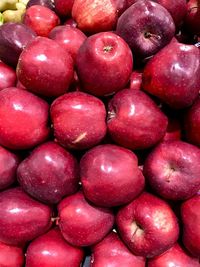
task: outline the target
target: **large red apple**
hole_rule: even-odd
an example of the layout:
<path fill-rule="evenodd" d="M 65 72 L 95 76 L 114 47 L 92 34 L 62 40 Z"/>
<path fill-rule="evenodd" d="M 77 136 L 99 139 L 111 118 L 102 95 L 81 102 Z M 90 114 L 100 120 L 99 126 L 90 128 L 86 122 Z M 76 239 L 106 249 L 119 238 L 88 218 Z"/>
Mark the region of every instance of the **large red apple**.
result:
<path fill-rule="evenodd" d="M 123 39 L 111 32 L 102 32 L 88 37 L 79 50 L 76 63 L 77 69 L 77 73 L 80 80 L 82 86 L 85 91 L 98 96 L 103 96 L 115 93 L 116 92 L 125 87 L 129 80 L 132 70 L 133 63 L 132 58 L 132 54 L 130 49 Z"/>
<path fill-rule="evenodd" d="M 0 243 L 0 266 L 3 267 L 22 267 L 24 262 L 24 256 L 22 248 L 13 246 L 7 245 L 1 242 Z"/>
<path fill-rule="evenodd" d="M 179 234 L 179 228 L 176 216 L 175 215 L 169 205 L 163 200 L 149 193 L 143 192 L 138 198 L 134 200 L 129 204 L 119 209 L 116 219 L 116 223 L 120 234 L 122 239 L 132 252 L 136 255 L 142 256 L 150 258 L 158 255 L 162 253 L 168 249 L 177 241 Z"/>
<path fill-rule="evenodd" d="M 11 67 L 0 61 L 0 92 L 3 89 L 10 87 L 11 87 L 15 86 L 16 82 L 16 72 Z"/>

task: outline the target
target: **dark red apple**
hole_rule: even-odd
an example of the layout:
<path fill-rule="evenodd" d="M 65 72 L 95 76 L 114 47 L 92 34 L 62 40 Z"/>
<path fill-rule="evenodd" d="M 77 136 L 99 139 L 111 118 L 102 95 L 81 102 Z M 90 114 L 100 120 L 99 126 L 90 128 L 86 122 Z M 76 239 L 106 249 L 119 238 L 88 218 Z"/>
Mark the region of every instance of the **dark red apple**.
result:
<path fill-rule="evenodd" d="M 56 227 L 45 234 L 40 236 L 30 243 L 27 250 L 26 255 L 26 267 L 80 267 L 83 260 L 84 253 L 82 248 L 74 247 L 70 245 L 65 241 L 60 232 Z"/>
<path fill-rule="evenodd" d="M 23 17 L 23 23 L 28 26 L 39 36 L 49 37 L 48 36 L 48 35 L 53 28 L 60 24 L 60 20 L 58 16 L 55 13 L 55 12 L 48 8 L 44 6 L 40 5 L 33 5 L 27 9 Z"/>
<path fill-rule="evenodd" d="M 200 188 L 200 149 L 188 143 L 180 141 L 168 141 L 157 145 L 155 149 L 148 155 L 144 165 L 143 173 L 153 189 L 157 194 L 165 198 L 173 200 L 182 200 L 190 198 L 197 193 Z"/>
<path fill-rule="evenodd" d="M 189 0 L 187 4 L 187 13 L 185 19 L 185 25 L 189 32 L 195 34 L 200 35 L 200 2 L 197 0 Z"/>
<path fill-rule="evenodd" d="M 3 267 L 23 267 L 24 260 L 24 256 L 22 248 L 17 247 L 4 244 L 5 243 L 0 242 L 0 266 Z"/>
<path fill-rule="evenodd" d="M 123 205 L 131 201 L 135 198 L 141 193 L 144 188 L 145 181 L 141 171 L 138 167 L 138 161 L 136 156 L 133 152 L 122 147 L 117 146 L 115 145 L 108 144 L 95 147 L 87 152 L 82 158 L 80 164 L 80 169 L 81 181 L 84 193 L 87 198 L 96 205 L 99 206 L 111 207 L 116 206 Z"/>
<path fill-rule="evenodd" d="M 17 71 L 17 76 L 20 81 L 26 88 L 34 93 L 50 97 L 62 95 L 67 91 L 69 86 L 72 81 L 73 77 L 73 61 L 71 57 L 65 50 L 65 49 L 58 44 L 53 40 L 49 39 L 45 37 L 38 37 L 28 45 L 21 54 L 18 62 Z"/>
<path fill-rule="evenodd" d="M 111 32 L 102 32 L 88 37 L 79 50 L 76 63 L 78 76 L 85 91 L 98 96 L 103 96 L 112 94 L 124 88 L 128 82 L 132 71 L 133 62 L 132 59 L 132 54 L 130 49 L 123 39 Z"/>
<path fill-rule="evenodd" d="M 93 206 L 93 205 L 86 201 L 82 192 L 79 192 L 71 196 L 66 197 L 59 203 L 58 208 L 59 219 L 58 222 L 61 232 L 65 239 L 71 244 L 75 246 L 90 246 L 95 244 L 101 241 L 109 232 L 112 228 L 114 223 L 114 214 L 110 209 Z"/>
<path fill-rule="evenodd" d="M 12 245 L 22 245 L 26 242 L 31 240 L 44 233 L 50 228 L 51 224 L 51 214 L 52 212 L 50 207 L 35 200 L 30 197 L 19 187 L 15 188 L 9 189 L 0 193 L 0 241 Z"/>
<path fill-rule="evenodd" d="M 185 108 L 191 105 L 197 97 L 199 92 L 200 76 L 200 52 L 198 48 L 193 45 L 187 45 L 176 42 L 172 42 L 156 54 L 153 58 L 149 60 L 144 69 L 143 76 L 143 86 L 144 90 L 153 95 L 157 97 L 172 108 L 177 109 Z"/>
<path fill-rule="evenodd" d="M 134 55 L 139 58 L 145 58 L 150 56 L 156 53 L 163 47 L 169 43 L 173 37 L 175 33 L 175 27 L 174 22 L 170 14 L 164 7 L 159 4 L 152 1 L 146 0 L 138 1 L 127 9 L 118 19 L 116 32 L 126 41 L 132 50 Z"/>
<path fill-rule="evenodd" d="M 56 13 L 60 16 L 63 17 L 71 16 L 73 4 L 74 4 L 74 0 L 54 0 L 55 8 Z"/>
<path fill-rule="evenodd" d="M 183 225 L 183 242 L 185 246 L 192 255 L 199 258 L 200 254 L 200 212 L 199 214 L 200 206 L 200 196 L 199 194 L 184 202 L 181 207 L 181 217 Z"/>
<path fill-rule="evenodd" d="M 50 32 L 49 37 L 50 38 L 54 40 L 59 44 L 62 45 L 71 56 L 75 62 L 77 54 L 80 47 L 86 39 L 86 37 L 84 33 L 79 30 L 79 29 L 69 25 L 64 25 L 66 26 L 58 26 L 56 27 Z"/>
<path fill-rule="evenodd" d="M 162 140 L 163 141 L 167 141 L 180 140 L 182 136 L 182 132 L 180 120 L 176 118 L 172 118 L 168 117 L 168 124 L 166 132 Z"/>
<path fill-rule="evenodd" d="M 13 87 L 0 91 L 0 143 L 1 145 L 11 149 L 26 149 L 31 148 L 35 146 L 40 143 L 44 142 L 48 137 L 49 133 L 48 122 L 48 113 L 49 107 L 47 103 L 42 99 L 25 90 L 20 89 Z"/>
<path fill-rule="evenodd" d="M 141 72 L 137 70 L 136 70 L 134 71 L 133 71 L 130 77 L 129 88 L 132 89 L 136 90 L 140 90 L 142 85 L 142 72 Z"/>
<path fill-rule="evenodd" d="M 118 144 L 133 150 L 136 149 L 144 149 L 152 146 L 159 142 L 163 137 L 166 131 L 167 125 L 167 118 L 163 112 L 159 109 L 150 97 L 140 90 L 136 90 L 124 89 L 116 94 L 110 101 L 108 105 L 108 116 L 107 121 L 108 131 L 114 141 Z"/>
<path fill-rule="evenodd" d="M 16 82 L 16 73 L 13 68 L 12 68 L 4 63 L 0 61 L 0 92 L 3 89 L 10 87 L 15 86 Z"/>
<path fill-rule="evenodd" d="M 112 232 L 107 236 L 99 243 L 92 248 L 92 254 L 91 258 L 90 267 L 117 267 L 121 266 L 128 267 L 145 267 L 145 258 L 137 256 L 136 256 L 128 250 L 128 249 L 123 243 L 115 232 Z"/>
<path fill-rule="evenodd" d="M 138 198 L 134 200 L 129 204 L 121 208 L 118 212 L 116 219 L 116 223 L 120 234 L 122 239 L 132 252 L 136 255 L 142 256 L 150 258 L 158 255 L 162 253 L 168 249 L 177 241 L 179 234 L 179 228 L 176 216 L 175 215 L 169 205 L 163 200 L 149 193 L 143 192 Z"/>
<path fill-rule="evenodd" d="M 79 177 L 78 164 L 75 158 L 67 151 L 63 148 L 57 144 L 53 142 L 47 142 L 39 146 L 31 153 L 29 157 L 25 158 L 20 164 L 17 170 L 18 181 L 24 190 L 32 196 L 38 200 L 44 202 L 51 204 L 59 202 L 63 197 L 75 193 L 78 189 Z"/>
<path fill-rule="evenodd" d="M 19 158 L 13 153 L 6 149 L 1 146 L 0 147 L 0 190 L 2 190 L 8 187 L 15 182 L 16 178 L 16 172 L 19 162 Z"/>
<path fill-rule="evenodd" d="M 99 143 L 103 139 L 106 134 L 106 112 L 105 107 L 102 101 L 95 97 L 85 93 L 81 92 L 72 92 L 64 95 L 56 99 L 51 106 L 51 117 L 55 136 L 58 142 L 62 145 L 68 148 L 75 149 L 85 149 L 93 146 Z"/>
<path fill-rule="evenodd" d="M 199 267 L 200 265 L 199 260 L 196 258 L 191 257 L 177 242 L 176 244 L 167 251 L 164 253 L 152 259 L 149 259 L 147 267 L 191 267 Z"/>
<path fill-rule="evenodd" d="M 26 6 L 27 9 L 32 6 L 35 5 L 39 5 L 44 6 L 52 10 L 54 10 L 54 1 L 50 0 L 29 0 Z"/>

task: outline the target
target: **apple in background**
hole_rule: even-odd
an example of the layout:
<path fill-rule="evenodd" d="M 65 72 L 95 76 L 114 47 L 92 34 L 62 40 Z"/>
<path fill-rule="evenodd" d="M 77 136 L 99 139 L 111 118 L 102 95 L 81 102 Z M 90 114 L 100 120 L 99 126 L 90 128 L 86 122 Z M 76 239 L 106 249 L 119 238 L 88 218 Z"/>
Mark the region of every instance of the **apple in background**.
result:
<path fill-rule="evenodd" d="M 141 89 L 142 83 L 142 72 L 137 70 L 134 70 L 131 75 L 130 77 L 129 86 L 130 89 L 139 90 Z"/>
<path fill-rule="evenodd" d="M 67 19 L 64 23 L 64 25 L 69 25 L 76 28 L 77 26 L 77 24 L 75 20 L 71 18 Z"/>
<path fill-rule="evenodd" d="M 165 134 L 167 126 L 167 118 L 164 113 L 160 110 L 150 97 L 140 90 L 136 90 L 124 89 L 117 93 L 110 101 L 108 105 L 108 112 L 107 123 L 108 131 L 113 140 L 118 144 L 133 150 L 138 149 L 143 149 L 148 148 L 156 144 L 162 139 Z"/>
<path fill-rule="evenodd" d="M 79 176 L 78 168 L 78 164 L 75 158 L 67 151 L 63 148 L 57 144 L 53 142 L 44 143 L 33 150 L 31 154 L 21 162 L 17 170 L 17 174 L 18 180 L 23 189 L 33 197 L 40 201 L 52 204 L 59 202 L 64 196 L 70 195 L 74 193 L 78 190 Z"/>
<path fill-rule="evenodd" d="M 49 105 L 42 99 L 25 90 L 20 89 L 13 87 L 0 91 L 0 144 L 8 148 L 17 150 L 20 149 L 28 149 L 33 147 L 43 142 L 48 138 L 49 132 L 48 121 L 48 117 Z"/>
<path fill-rule="evenodd" d="M 167 46 L 160 51 L 151 59 L 149 61 L 144 68 L 143 77 L 143 81 L 142 85 L 145 91 L 157 97 L 172 108 L 175 109 L 181 109 L 190 106 L 198 96 L 199 92 L 200 76 L 200 52 L 198 48 L 193 45 L 187 45 L 176 42 L 172 42 Z"/>
<path fill-rule="evenodd" d="M 107 236 L 99 243 L 92 247 L 92 254 L 91 258 L 90 267 L 120 267 L 118 266 L 131 267 L 135 266 L 138 267 L 145 267 L 145 258 L 137 256 L 136 256 L 128 250 L 128 249 L 123 243 L 115 232 L 112 232 Z"/>
<path fill-rule="evenodd" d="M 86 39 L 87 38 L 86 35 L 77 28 L 76 28 L 72 26 L 66 25 L 64 26 L 58 26 L 53 29 L 49 34 L 49 38 L 53 39 L 54 40 L 59 44 L 62 45 L 71 56 L 75 62 L 77 54 L 80 47 Z"/>
<path fill-rule="evenodd" d="M 199 194 L 184 202 L 181 207 L 181 217 L 183 225 L 183 241 L 184 245 L 193 256 L 198 257 L 200 256 L 200 212 L 199 214 L 200 206 L 200 196 Z"/>
<path fill-rule="evenodd" d="M 145 162 L 143 172 L 145 177 L 150 184 L 154 191 L 159 195 L 165 198 L 173 200 L 184 200 L 190 198 L 197 193 L 200 188 L 200 149 L 193 145 L 180 141 L 168 141 L 160 144 L 156 146 L 154 150 L 149 153 Z"/>
<path fill-rule="evenodd" d="M 181 138 L 182 132 L 180 120 L 179 120 L 176 118 L 172 118 L 168 117 L 168 124 L 166 132 L 162 140 L 163 141 L 167 141 L 180 140 Z"/>
<path fill-rule="evenodd" d="M 52 10 L 54 10 L 54 1 L 50 0 L 29 0 L 26 6 L 27 9 L 32 6 L 35 5 L 39 5 L 44 6 Z"/>
<path fill-rule="evenodd" d="M 10 87 L 15 86 L 16 82 L 16 73 L 13 68 L 12 68 L 4 63 L 0 61 L 0 92 L 3 89 Z"/>
<path fill-rule="evenodd" d="M 19 187 L 10 189 L 0 192 L 0 241 L 12 245 L 23 245 L 27 242 L 46 232 L 50 228 L 51 224 L 51 215 L 52 211 L 50 207 L 35 200 L 30 197 Z"/>
<path fill-rule="evenodd" d="M 142 59 L 150 56 L 157 53 L 158 51 L 169 43 L 173 37 L 175 33 L 175 27 L 174 22 L 169 12 L 161 5 L 151 1 L 145 0 L 141 0 L 143 1 L 138 1 L 127 9 L 119 18 L 117 24 L 116 33 L 124 39 L 133 51 L 133 55 L 138 58 Z"/>
<path fill-rule="evenodd" d="M 0 190 L 3 190 L 8 187 L 15 182 L 16 178 L 16 171 L 19 164 L 19 158 L 13 153 L 6 149 L 1 146 L 0 147 Z"/>
<path fill-rule="evenodd" d="M 156 256 L 162 253 L 174 245 L 178 238 L 179 234 L 179 228 L 176 216 L 175 215 L 169 205 L 163 200 L 149 193 L 144 192 L 136 199 L 127 205 L 119 209 L 116 219 L 116 222 L 119 233 L 124 242 L 135 255 L 143 256 L 149 258 Z"/>
<path fill-rule="evenodd" d="M 0 266 L 3 267 L 23 267 L 24 260 L 24 256 L 22 248 L 17 247 L 4 244 L 5 243 L 0 242 Z"/>
<path fill-rule="evenodd" d="M 185 17 L 185 25 L 189 32 L 195 34 L 200 35 L 200 2 L 197 0 L 189 0 L 187 4 L 187 13 Z"/>
<path fill-rule="evenodd" d="M 164 253 L 152 259 L 149 259 L 147 267 L 172 267 L 170 266 L 179 267 L 199 267 L 200 265 L 199 260 L 196 258 L 191 257 L 177 242 L 176 244 L 167 251 Z"/>
<path fill-rule="evenodd" d="M 80 162 L 80 171 L 81 181 L 84 193 L 87 199 L 88 199 L 96 205 L 99 206 L 112 207 L 126 204 L 131 201 L 135 198 L 141 193 L 144 188 L 145 181 L 142 173 L 138 167 L 138 162 L 137 158 L 133 152 L 122 147 L 117 146 L 115 145 L 107 144 L 95 147 L 85 153 Z"/>
<path fill-rule="evenodd" d="M 51 97 L 55 97 L 64 94 L 68 89 L 73 79 L 73 61 L 70 55 L 55 41 L 45 37 L 38 37 L 28 45 L 21 54 L 18 62 L 17 69 L 17 75 L 19 80 L 27 89 L 36 94 Z"/>
<path fill-rule="evenodd" d="M 65 241 L 60 232 L 58 228 L 54 228 L 45 234 L 40 236 L 30 243 L 27 250 L 26 255 L 26 267 L 64 267 L 80 267 L 83 260 L 84 254 L 83 249 L 76 247 L 70 245 Z"/>
<path fill-rule="evenodd" d="M 58 15 L 62 17 L 71 17 L 72 8 L 74 3 L 74 0 L 54 0 L 55 8 L 55 10 Z"/>
<path fill-rule="evenodd" d="M 38 5 L 33 5 L 27 9 L 23 17 L 23 23 L 31 28 L 37 35 L 45 37 L 48 37 L 49 32 L 55 27 L 60 24 L 60 20 L 56 13 L 50 9 L 44 6 Z"/>
<path fill-rule="evenodd" d="M 76 65 L 77 69 L 77 73 L 84 91 L 97 96 L 104 96 L 112 94 L 124 88 L 128 82 L 131 74 L 133 65 L 132 54 L 130 49 L 123 39 L 111 32 L 102 32 L 88 37 L 80 48 L 77 55 Z"/>
<path fill-rule="evenodd" d="M 52 123 L 55 137 L 58 142 L 65 147 L 72 149 L 84 149 L 89 148 L 99 143 L 103 139 L 106 134 L 106 112 L 105 107 L 102 101 L 95 97 L 85 93 L 81 92 L 72 92 L 62 95 L 54 101 L 51 106 L 50 110 Z"/>
<path fill-rule="evenodd" d="M 114 215 L 112 210 L 105 208 L 93 206 L 93 205 L 86 201 L 82 192 L 81 191 L 73 195 L 66 197 L 59 203 L 58 208 L 58 214 L 59 218 L 57 223 L 59 226 L 62 234 L 65 239 L 71 244 L 75 246 L 90 246 L 95 244 L 101 241 L 109 232 L 112 228 L 114 223 Z"/>

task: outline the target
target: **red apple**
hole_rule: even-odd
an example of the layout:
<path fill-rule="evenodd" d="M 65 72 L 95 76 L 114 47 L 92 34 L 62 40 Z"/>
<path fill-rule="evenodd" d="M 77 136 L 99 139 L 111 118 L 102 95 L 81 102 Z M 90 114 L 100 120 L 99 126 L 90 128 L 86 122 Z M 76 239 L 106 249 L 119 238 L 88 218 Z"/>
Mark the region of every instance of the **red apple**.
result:
<path fill-rule="evenodd" d="M 51 208 L 33 199 L 23 192 L 20 187 L 16 188 L 9 189 L 0 193 L 0 241 L 12 245 L 22 245 L 26 242 L 31 240 L 44 233 L 50 228 L 51 224 Z"/>
<path fill-rule="evenodd" d="M 76 63 L 77 67 L 77 73 L 78 75 L 84 90 L 88 92 L 97 96 L 103 96 L 115 93 L 126 86 L 130 77 L 132 70 L 133 63 L 132 58 L 132 54 L 130 49 L 123 39 L 111 32 L 102 32 L 88 37 L 79 50 Z"/>
<path fill-rule="evenodd" d="M 124 89 L 116 94 L 110 101 L 108 107 L 108 116 L 107 121 L 108 131 L 114 141 L 118 144 L 133 150 L 136 149 L 144 149 L 152 146 L 159 142 L 163 137 L 166 131 L 167 125 L 167 118 L 162 112 L 156 105 L 150 97 L 140 90 L 136 90 Z"/>
<path fill-rule="evenodd" d="M 102 101 L 95 97 L 85 93 L 81 92 L 72 92 L 64 95 L 56 99 L 51 106 L 51 117 L 53 125 L 54 134 L 58 142 L 62 145 L 68 148 L 77 149 L 85 149 L 93 146 L 99 143 L 104 137 L 106 133 L 106 124 L 105 120 L 106 116 L 106 112 L 105 107 Z"/>
<path fill-rule="evenodd" d="M 4 244 L 5 243 L 0 242 L 0 266 L 3 267 L 23 267 L 24 259 L 23 251 L 22 248 L 17 247 Z"/>
<path fill-rule="evenodd" d="M 59 203 L 58 207 L 58 211 L 59 217 L 58 224 L 65 239 L 71 244 L 75 246 L 90 246 L 102 240 L 108 233 L 112 229 L 114 221 L 114 214 L 110 209 L 97 207 L 93 205 L 86 201 L 82 192 L 79 192 L 71 196 L 66 197 Z"/>
<path fill-rule="evenodd" d="M 139 58 L 145 58 L 150 56 L 156 53 L 163 47 L 170 42 L 173 37 L 175 33 L 175 27 L 174 22 L 169 12 L 162 6 L 152 1 L 146 0 L 138 1 L 127 9 L 118 19 L 116 32 L 126 41 L 132 50 L 134 55 Z"/>
<path fill-rule="evenodd" d="M 69 86 L 72 81 L 73 77 L 73 61 L 71 57 L 65 50 L 65 49 L 58 44 L 53 40 L 49 39 L 45 37 L 38 37 L 28 45 L 21 54 L 19 60 L 17 68 L 17 76 L 20 81 L 26 88 L 34 93 L 50 97 L 62 95 L 67 91 Z"/>
<path fill-rule="evenodd" d="M 80 169 L 81 181 L 84 193 L 87 198 L 96 205 L 99 206 L 111 207 L 116 206 L 123 205 L 131 201 L 135 198 L 141 193 L 144 188 L 144 178 L 141 172 L 138 167 L 138 162 L 137 158 L 133 152 L 124 148 L 115 145 L 107 144 L 95 147 L 87 152 L 82 158 L 80 164 Z"/>
<path fill-rule="evenodd" d="M 54 0 L 55 8 L 56 13 L 60 16 L 62 17 L 71 16 L 72 9 L 74 2 L 74 0 Z"/>
<path fill-rule="evenodd" d="M 44 6 L 52 10 L 54 10 L 54 1 L 50 0 L 29 0 L 26 6 L 27 9 L 32 6 L 35 5 L 39 5 Z"/>
<path fill-rule="evenodd" d="M 15 72 L 11 67 L 0 61 L 0 92 L 3 89 L 10 87 L 15 86 L 16 82 L 16 74 Z"/>
<path fill-rule="evenodd" d="M 172 42 L 156 54 L 147 64 L 144 69 L 143 76 L 143 88 L 149 93 L 157 97 L 172 108 L 179 109 L 187 107 L 191 105 L 197 97 L 199 92 L 200 74 L 200 52 L 198 48 L 193 45 L 187 45 L 176 42 Z"/>
<path fill-rule="evenodd" d="M 200 206 L 200 196 L 199 194 L 184 202 L 181 207 L 181 217 L 183 225 L 183 242 L 185 246 L 193 256 L 198 257 L 200 256 L 200 212 L 199 214 Z"/>
<path fill-rule="evenodd" d="M 63 148 L 57 144 L 53 142 L 44 143 L 33 150 L 29 157 L 25 158 L 20 164 L 17 170 L 18 181 L 24 190 L 32 196 L 38 200 L 44 202 L 51 204 L 57 203 L 65 196 L 75 193 L 78 189 L 79 178 L 78 165 L 76 159 L 67 151 Z"/>
<path fill-rule="evenodd" d="M 34 5 L 30 7 L 26 10 L 26 11 L 23 18 L 23 23 L 31 28 L 37 35 L 47 37 L 51 30 L 56 26 L 60 24 L 60 20 L 58 16 L 50 9 L 44 6 L 40 5 Z"/>
<path fill-rule="evenodd" d="M 200 188 L 200 149 L 190 144 L 180 141 L 167 141 L 169 142 L 164 142 L 156 146 L 156 148 L 148 155 L 144 165 L 144 174 L 146 178 L 155 192 L 159 195 L 165 198 L 173 200 L 182 200 L 190 198 L 197 193 Z"/>
<path fill-rule="evenodd" d="M 50 38 L 54 40 L 59 44 L 63 46 L 68 53 L 69 53 L 75 62 L 76 58 L 78 51 L 80 47 L 86 39 L 86 37 L 84 33 L 79 30 L 79 29 L 72 26 L 66 25 L 64 26 L 58 26 L 56 27 L 50 32 L 49 37 Z"/>
<path fill-rule="evenodd" d="M 138 198 L 134 200 L 129 204 L 121 208 L 118 212 L 116 219 L 117 226 L 120 234 L 124 242 L 135 255 L 143 256 L 148 258 L 156 256 L 162 253 L 171 247 L 177 241 L 179 234 L 179 228 L 178 224 L 177 219 L 175 215 L 169 205 L 163 200 L 149 193 L 143 192 Z"/>
<path fill-rule="evenodd" d="M 19 162 L 19 158 L 13 153 L 6 149 L 1 146 L 0 147 L 0 190 L 2 190 L 8 187 L 15 182 L 16 178 L 16 172 Z"/>
<path fill-rule="evenodd" d="M 140 90 L 142 85 L 142 72 L 141 72 L 137 70 L 136 70 L 134 71 L 133 71 L 130 77 L 129 88 L 132 89 L 136 90 Z"/>
<path fill-rule="evenodd" d="M 187 4 L 187 13 L 185 19 L 185 25 L 189 32 L 195 34 L 200 35 L 200 2 L 197 0 L 189 0 Z"/>
<path fill-rule="evenodd" d="M 48 111 L 49 107 L 47 103 L 42 99 L 25 90 L 20 89 L 12 87 L 0 91 L 0 144 L 8 148 L 13 149 L 26 149 L 31 148 L 44 141 L 48 138 L 49 133 L 48 122 Z"/>
<path fill-rule="evenodd" d="M 179 120 L 175 118 L 169 118 L 168 116 L 168 124 L 166 132 L 162 140 L 163 141 L 167 141 L 180 140 L 181 138 L 182 133 L 180 132 L 182 131 L 181 126 L 180 120 Z"/>
<path fill-rule="evenodd" d="M 40 236 L 30 243 L 27 250 L 26 255 L 26 267 L 69 267 L 80 267 L 83 260 L 84 253 L 82 249 L 77 247 L 74 247 L 70 245 L 65 241 L 60 232 L 56 227 L 45 234 Z"/>
<path fill-rule="evenodd" d="M 145 267 L 145 258 L 137 256 L 136 256 L 130 252 L 126 246 L 125 246 L 116 233 L 112 232 L 107 236 L 99 243 L 92 248 L 92 253 L 90 267 L 117 267 L 121 266 L 128 267 Z"/>
<path fill-rule="evenodd" d="M 149 260 L 147 266 L 150 267 L 187 267 L 199 267 L 200 265 L 199 260 L 196 258 L 191 257 L 185 250 L 183 250 L 181 246 L 177 243 L 176 244 L 163 254 L 161 254 L 161 255 Z"/>

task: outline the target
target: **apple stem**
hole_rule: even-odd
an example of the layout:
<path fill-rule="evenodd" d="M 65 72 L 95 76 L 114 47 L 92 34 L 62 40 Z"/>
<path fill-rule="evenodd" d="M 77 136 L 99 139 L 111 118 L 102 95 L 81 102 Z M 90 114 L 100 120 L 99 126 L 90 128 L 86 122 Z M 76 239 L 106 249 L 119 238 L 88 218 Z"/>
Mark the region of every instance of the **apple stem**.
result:
<path fill-rule="evenodd" d="M 144 37 L 148 39 L 152 37 L 154 37 L 158 39 L 159 40 L 162 38 L 158 35 L 148 32 L 144 32 Z"/>
<path fill-rule="evenodd" d="M 57 226 L 57 223 L 60 218 L 61 217 L 52 217 L 51 220 L 54 224 L 55 221 Z"/>

